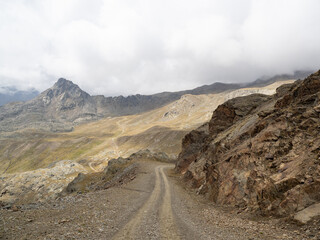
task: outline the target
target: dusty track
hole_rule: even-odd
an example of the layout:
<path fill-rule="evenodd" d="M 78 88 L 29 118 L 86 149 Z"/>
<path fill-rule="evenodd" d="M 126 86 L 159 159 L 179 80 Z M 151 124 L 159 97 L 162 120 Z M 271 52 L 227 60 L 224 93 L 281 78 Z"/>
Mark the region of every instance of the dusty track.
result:
<path fill-rule="evenodd" d="M 159 210 L 160 212 L 160 234 L 161 238 L 166 239 L 180 239 L 177 229 L 174 222 L 173 214 L 171 206 L 171 199 L 170 186 L 167 178 L 164 173 L 163 169 L 169 166 L 157 166 L 155 169 L 155 185 L 153 190 L 149 198 L 130 221 L 114 236 L 114 239 L 137 239 L 141 238 L 139 229 L 142 227 L 143 220 L 147 219 L 149 215 L 151 215 L 154 210 L 159 207 L 158 202 L 159 198 L 163 197 L 161 206 Z M 160 187 L 164 183 L 163 189 Z"/>
<path fill-rule="evenodd" d="M 227 214 L 223 215 L 219 210 L 208 207 L 209 203 L 203 200 L 199 202 L 199 196 L 190 195 L 185 192 L 173 177 L 168 178 L 168 173 L 172 171 L 173 165 L 167 164 L 162 164 L 148 170 L 154 172 L 151 176 L 154 181 L 152 190 L 139 209 L 131 215 L 128 219 L 112 238 L 113 240 L 122 239 L 218 239 L 290 239 L 290 235 L 283 230 L 277 231 L 274 226 L 263 225 L 264 227 L 256 227 L 254 222 L 238 218 L 233 215 Z M 139 183 L 134 185 L 134 189 L 140 189 L 140 191 L 148 191 L 148 185 L 142 186 Z M 296 237 L 293 239 L 300 239 Z"/>
<path fill-rule="evenodd" d="M 192 240 L 197 239 L 237 240 L 262 239 L 270 240 L 281 239 L 310 239 L 299 231 L 295 231 L 273 220 L 267 220 L 251 221 L 234 213 L 227 212 L 218 208 L 214 205 L 198 196 L 191 194 L 180 185 L 178 178 L 172 171 L 173 165 L 149 161 L 141 161 L 139 171 L 135 179 L 123 186 L 85 194 L 70 196 L 49 204 L 27 210 L 13 212 L 6 210 L 0 210 L 0 239 L 188 239 Z"/>

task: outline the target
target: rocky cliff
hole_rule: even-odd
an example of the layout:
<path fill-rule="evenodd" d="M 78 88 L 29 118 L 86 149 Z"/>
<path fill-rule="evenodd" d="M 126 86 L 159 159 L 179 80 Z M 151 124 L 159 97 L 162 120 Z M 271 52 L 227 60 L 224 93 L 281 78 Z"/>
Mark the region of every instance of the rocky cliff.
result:
<path fill-rule="evenodd" d="M 257 212 L 268 215 L 287 216 L 319 205 L 320 199 L 320 70 L 301 81 L 279 87 L 276 94 L 271 97 L 258 94 L 232 99 L 219 106 L 214 112 L 210 122 L 184 136 L 182 144 L 183 149 L 179 156 L 175 171 L 182 173 L 188 184 L 197 189 L 198 194 L 203 194 L 216 203 L 237 206 L 243 210 Z"/>

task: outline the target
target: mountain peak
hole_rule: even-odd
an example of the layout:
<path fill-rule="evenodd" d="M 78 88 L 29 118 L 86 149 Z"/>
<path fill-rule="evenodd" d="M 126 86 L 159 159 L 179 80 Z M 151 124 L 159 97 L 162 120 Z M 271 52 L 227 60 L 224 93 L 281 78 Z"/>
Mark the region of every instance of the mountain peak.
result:
<path fill-rule="evenodd" d="M 57 82 L 54 85 L 54 87 L 58 88 L 67 87 L 75 86 L 79 87 L 71 81 L 64 78 L 59 78 Z"/>
<path fill-rule="evenodd" d="M 53 87 L 48 90 L 52 90 L 56 96 L 67 92 L 70 96 L 76 96 L 85 95 L 89 95 L 89 94 L 83 91 L 79 86 L 75 84 L 71 81 L 64 78 L 59 78 L 57 82 L 55 83 Z"/>

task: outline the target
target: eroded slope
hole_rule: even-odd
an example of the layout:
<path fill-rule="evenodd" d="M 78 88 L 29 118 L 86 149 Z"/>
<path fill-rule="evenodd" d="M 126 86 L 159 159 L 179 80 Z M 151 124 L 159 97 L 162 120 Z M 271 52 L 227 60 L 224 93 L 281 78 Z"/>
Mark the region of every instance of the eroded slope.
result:
<path fill-rule="evenodd" d="M 320 202 L 320 84 L 320 70 L 304 80 L 290 85 L 285 85 L 277 89 L 277 93 L 272 97 L 261 95 L 254 95 L 238 98 L 228 101 L 217 108 L 208 124 L 189 133 L 183 140 L 183 149 L 179 156 L 179 160 L 176 166 L 176 170 L 184 174 L 186 180 L 201 193 L 217 203 L 238 206 L 243 210 L 259 212 L 264 214 L 283 215 L 289 215 Z"/>

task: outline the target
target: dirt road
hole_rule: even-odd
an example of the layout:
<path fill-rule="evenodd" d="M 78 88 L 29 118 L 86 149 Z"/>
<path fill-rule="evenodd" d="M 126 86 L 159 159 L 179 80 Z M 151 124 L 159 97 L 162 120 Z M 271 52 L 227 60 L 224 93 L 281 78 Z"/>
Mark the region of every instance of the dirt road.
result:
<path fill-rule="evenodd" d="M 164 168 L 170 166 L 157 166 L 155 169 L 155 185 L 153 191 L 148 199 L 135 215 L 114 237 L 114 239 L 142 239 L 141 232 L 148 230 L 150 234 L 154 231 L 153 226 L 160 225 L 159 232 L 160 230 L 160 237 L 164 239 L 180 239 L 180 235 L 176 226 L 174 220 L 171 203 L 171 192 L 167 177 L 164 173 Z M 152 224 L 146 225 L 151 227 L 151 229 L 147 229 L 144 223 L 148 221 L 149 216 L 155 214 L 155 209 L 159 216 L 159 221 Z M 148 237 L 148 235 L 144 237 Z"/>
<path fill-rule="evenodd" d="M 183 188 L 172 171 L 173 165 L 147 161 L 139 163 L 140 169 L 136 178 L 127 184 L 122 186 L 105 190 L 67 197 L 55 202 L 19 211 L 0 210 L 1 223 L 0 230 L 0 239 L 229 239 L 271 239 L 308 239 L 302 232 L 294 231 L 288 227 L 279 224 L 274 220 L 267 220 L 251 221 L 236 214 L 222 209 Z"/>

